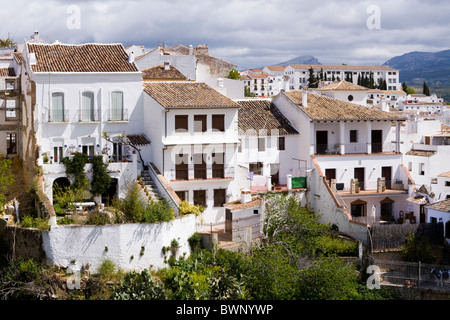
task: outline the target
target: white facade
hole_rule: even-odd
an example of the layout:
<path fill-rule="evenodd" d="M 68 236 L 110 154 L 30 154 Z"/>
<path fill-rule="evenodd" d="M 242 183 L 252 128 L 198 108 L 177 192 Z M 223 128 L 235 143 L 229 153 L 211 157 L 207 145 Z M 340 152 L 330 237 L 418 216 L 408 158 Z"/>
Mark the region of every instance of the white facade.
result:
<path fill-rule="evenodd" d="M 154 124 L 145 128 L 145 132 L 152 142 L 150 154 L 145 159 L 150 159 L 169 183 L 172 188 L 179 196 L 181 200 L 185 199 L 191 203 L 197 204 L 204 201 L 203 205 L 206 209 L 203 215 L 204 223 L 220 223 L 224 221 L 224 207 L 215 204 L 215 190 L 225 190 L 225 203 L 240 197 L 240 193 L 235 175 L 237 164 L 238 131 L 237 124 L 237 108 L 183 108 L 177 109 L 165 108 L 149 95 L 145 93 L 144 98 L 145 108 L 143 118 L 144 122 Z M 224 115 L 224 132 L 215 132 L 212 128 L 212 115 Z M 179 115 L 188 117 L 188 130 L 183 132 L 175 131 L 175 118 Z M 194 116 L 206 116 L 207 127 L 206 132 L 196 132 Z M 219 154 L 224 154 L 223 163 L 223 168 L 214 169 L 215 164 L 220 164 Z M 196 169 L 196 164 L 202 164 L 202 158 L 205 163 L 205 168 Z M 177 170 L 176 164 L 187 164 L 186 168 Z M 179 155 L 183 153 L 184 157 L 180 159 Z M 199 203 L 196 197 L 201 197 Z"/>
<path fill-rule="evenodd" d="M 44 183 L 48 191 L 48 198 L 52 201 L 51 187 L 56 178 L 65 176 L 65 169 L 56 174 L 57 167 L 48 167 L 60 162 L 63 157 L 69 156 L 75 152 L 81 152 L 91 155 L 98 155 L 105 154 L 111 161 L 132 163 L 132 150 L 129 146 L 111 143 L 101 138 L 105 132 L 112 138 L 124 134 L 142 134 L 142 76 L 140 72 L 34 72 L 30 67 L 33 59 L 25 49 L 24 56 L 26 62 L 22 76 L 23 81 L 22 86 L 27 93 L 25 100 L 25 125 L 35 131 L 27 131 L 24 140 L 24 150 L 33 150 L 35 144 L 38 151 L 36 164 L 43 166 L 44 171 L 53 173 L 44 177 Z M 123 196 L 125 182 L 136 179 L 137 168 L 130 171 L 126 170 L 119 175 L 119 189 L 117 193 Z M 112 108 L 113 97 L 121 97 L 122 107 L 119 111 Z M 48 157 L 49 163 L 44 165 L 44 157 Z M 60 104 L 57 109 L 56 103 Z"/>

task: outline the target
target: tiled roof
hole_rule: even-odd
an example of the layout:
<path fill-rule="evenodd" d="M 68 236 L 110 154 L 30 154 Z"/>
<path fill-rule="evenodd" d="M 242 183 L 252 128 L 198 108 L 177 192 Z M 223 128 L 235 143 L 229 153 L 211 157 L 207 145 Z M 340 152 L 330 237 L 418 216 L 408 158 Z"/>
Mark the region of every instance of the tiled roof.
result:
<path fill-rule="evenodd" d="M 426 208 L 446 212 L 450 212 L 450 199 L 445 199 L 447 200 L 440 201 L 426 206 Z"/>
<path fill-rule="evenodd" d="M 32 66 L 33 71 L 38 72 L 137 72 L 138 70 L 133 63 L 128 62 L 128 56 L 122 44 L 83 44 L 79 45 L 69 44 L 59 44 L 28 44 L 28 52 L 35 53 L 36 59 L 36 64 Z"/>
<path fill-rule="evenodd" d="M 128 138 L 133 145 L 141 146 L 150 144 L 150 140 L 143 134 L 135 134 L 131 135 L 127 135 Z"/>
<path fill-rule="evenodd" d="M 200 58 L 205 57 L 209 59 L 210 58 L 214 59 L 223 63 L 227 64 L 231 67 L 236 67 L 236 64 L 231 63 L 222 59 L 212 56 L 206 53 L 193 49 L 193 54 L 198 57 Z M 163 50 L 165 51 L 176 52 L 183 55 L 189 55 L 189 47 L 180 44 L 173 46 Z"/>
<path fill-rule="evenodd" d="M 204 83 L 200 82 L 171 81 L 163 82 L 154 81 L 156 82 L 144 82 L 144 91 L 165 108 L 239 108 L 240 105 L 212 88 Z"/>
<path fill-rule="evenodd" d="M 240 200 L 236 200 L 236 201 L 224 204 L 224 206 L 231 207 L 231 210 L 240 210 L 252 208 L 259 207 L 261 206 L 263 202 L 262 198 L 258 197 L 252 197 L 252 200 L 247 202 L 242 203 Z"/>
<path fill-rule="evenodd" d="M 399 115 L 373 108 L 363 106 L 316 94 L 310 93 L 307 94 L 307 106 L 302 106 L 302 90 L 292 90 L 282 93 L 280 93 L 285 95 L 293 102 L 299 106 L 312 120 L 406 120 L 406 118 Z"/>
<path fill-rule="evenodd" d="M 266 66 L 266 68 L 272 71 L 284 71 L 286 67 L 287 66 Z"/>
<path fill-rule="evenodd" d="M 362 70 L 360 71 L 371 70 L 387 70 L 392 71 L 399 70 L 383 65 L 319 65 L 299 64 L 293 64 L 289 65 L 291 66 L 295 69 L 309 69 L 312 67 L 313 69 L 334 70 L 352 70 L 357 71 Z"/>
<path fill-rule="evenodd" d="M 450 171 L 446 172 L 445 172 L 438 175 L 438 177 L 443 177 L 450 178 Z"/>
<path fill-rule="evenodd" d="M 171 79 L 178 80 L 186 80 L 186 76 L 183 75 L 178 69 L 171 65 L 169 66 L 168 70 L 164 69 L 164 65 L 160 65 L 152 67 L 141 70 L 143 74 L 143 79 L 145 80 L 156 79 L 167 80 Z"/>
<path fill-rule="evenodd" d="M 12 77 L 16 76 L 14 68 L 0 68 L 0 77 Z"/>
<path fill-rule="evenodd" d="M 268 135 L 272 134 L 278 130 L 278 135 L 298 134 L 297 130 L 293 128 L 288 120 L 271 101 L 265 100 L 241 100 L 237 102 L 242 106 L 238 113 L 238 128 L 245 133 L 249 133 L 253 132 L 256 134 L 262 130 L 266 129 Z"/>
<path fill-rule="evenodd" d="M 437 152 L 435 151 L 431 151 L 415 150 L 411 150 L 405 153 L 405 155 L 421 156 L 428 157 L 429 157 L 435 154 Z"/>
<path fill-rule="evenodd" d="M 369 89 L 365 87 L 358 85 L 352 83 L 347 81 L 342 80 L 342 81 L 332 83 L 328 85 L 326 85 L 317 89 L 314 90 L 318 91 L 368 91 Z"/>

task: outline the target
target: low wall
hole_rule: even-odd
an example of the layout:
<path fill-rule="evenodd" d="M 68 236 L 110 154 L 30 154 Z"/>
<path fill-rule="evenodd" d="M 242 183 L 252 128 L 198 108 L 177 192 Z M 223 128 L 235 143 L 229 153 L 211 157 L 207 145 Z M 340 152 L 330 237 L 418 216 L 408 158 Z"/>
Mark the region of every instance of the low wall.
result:
<path fill-rule="evenodd" d="M 91 272 L 95 272 L 105 258 L 110 259 L 120 268 L 125 271 L 146 269 L 150 267 L 159 268 L 167 266 L 164 262 L 165 257 L 162 251 L 163 246 L 170 246 L 171 241 L 175 239 L 181 244 L 176 257 L 184 253 L 188 256 L 191 251 L 187 240 L 196 230 L 197 223 L 195 215 L 188 215 L 182 218 L 178 218 L 168 222 L 157 224 L 125 224 L 98 226 L 78 226 L 74 225 L 64 226 L 52 226 L 50 230 L 43 232 L 43 246 L 47 259 L 47 264 L 70 268 L 74 270 L 88 266 Z M 169 258 L 170 253 L 165 253 Z"/>

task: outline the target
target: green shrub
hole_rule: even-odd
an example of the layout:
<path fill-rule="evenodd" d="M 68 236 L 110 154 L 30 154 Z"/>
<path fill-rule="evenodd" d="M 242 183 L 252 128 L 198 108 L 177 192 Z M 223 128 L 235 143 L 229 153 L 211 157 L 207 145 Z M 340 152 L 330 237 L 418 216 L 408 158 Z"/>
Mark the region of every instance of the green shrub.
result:
<path fill-rule="evenodd" d="M 55 214 L 58 216 L 64 216 L 66 213 L 67 212 L 63 209 L 61 207 L 58 202 L 53 205 L 54 211 L 55 209 Z"/>
<path fill-rule="evenodd" d="M 119 285 L 115 287 L 111 296 L 111 300 L 162 300 L 166 299 L 166 292 L 162 283 L 158 280 L 152 276 L 148 270 L 144 270 L 140 273 L 133 271 L 126 274 L 121 280 Z"/>
<path fill-rule="evenodd" d="M 116 270 L 116 266 L 114 262 L 112 260 L 108 259 L 104 259 L 98 268 L 98 273 L 100 277 L 100 279 L 105 280 L 110 280 L 112 279 L 114 275 Z"/>
<path fill-rule="evenodd" d="M 174 218 L 174 214 L 172 208 L 169 207 L 166 201 L 161 200 L 154 202 L 150 202 L 145 208 L 143 212 L 143 221 L 148 223 L 163 222 L 168 222 Z"/>
<path fill-rule="evenodd" d="M 31 216 L 27 215 L 22 217 L 21 218 L 19 225 L 25 228 L 34 228 L 42 230 L 47 230 L 49 229 L 48 220 L 49 219 L 35 218 Z"/>
<path fill-rule="evenodd" d="M 179 210 L 180 216 L 183 216 L 189 214 L 194 214 L 198 216 L 204 211 L 204 207 L 200 206 L 193 205 L 186 201 L 181 201 L 179 205 Z"/>
<path fill-rule="evenodd" d="M 64 217 L 62 218 L 58 220 L 57 219 L 57 224 L 60 225 L 66 225 L 75 224 L 75 220 L 73 218 L 69 217 Z"/>
<path fill-rule="evenodd" d="M 358 251 L 358 244 L 357 242 L 339 238 L 328 235 L 322 235 L 324 236 L 319 236 L 315 239 L 316 253 L 326 256 L 330 256 L 334 255 L 341 256 L 353 256 L 357 255 Z"/>
<path fill-rule="evenodd" d="M 110 224 L 111 220 L 107 212 L 98 210 L 93 210 L 88 213 L 88 216 L 85 223 L 88 225 L 103 225 Z"/>
<path fill-rule="evenodd" d="M 406 238 L 405 242 L 400 248 L 403 260 L 410 262 L 415 262 L 420 261 L 424 263 L 435 263 L 435 258 L 434 251 L 432 247 L 428 238 L 418 236 L 411 232 Z"/>
<path fill-rule="evenodd" d="M 139 187 L 134 183 L 128 187 L 125 197 L 122 202 L 122 210 L 124 214 L 125 218 L 127 222 L 139 222 L 143 221 L 144 212 L 145 208 L 145 203 L 141 198 L 140 191 Z"/>
<path fill-rule="evenodd" d="M 193 234 L 193 235 L 188 238 L 188 242 L 192 251 L 194 252 L 202 248 L 202 237 L 200 234 L 196 233 Z"/>

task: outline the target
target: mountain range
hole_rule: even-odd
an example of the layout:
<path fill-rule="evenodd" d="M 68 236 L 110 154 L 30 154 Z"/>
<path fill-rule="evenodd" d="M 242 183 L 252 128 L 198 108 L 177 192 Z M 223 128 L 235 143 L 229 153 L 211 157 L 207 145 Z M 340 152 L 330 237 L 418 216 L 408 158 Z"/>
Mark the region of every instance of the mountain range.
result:
<path fill-rule="evenodd" d="M 415 86 L 422 85 L 425 80 L 429 86 L 450 86 L 450 49 L 438 52 L 419 52 L 415 51 L 391 58 L 383 64 L 400 70 L 400 82 L 407 82 L 405 84 Z"/>
<path fill-rule="evenodd" d="M 275 66 L 287 66 L 291 64 L 304 64 L 319 65 L 321 64 L 318 59 L 313 56 L 309 55 L 305 55 L 297 57 L 296 57 L 287 61 L 282 62 L 274 65 Z"/>

